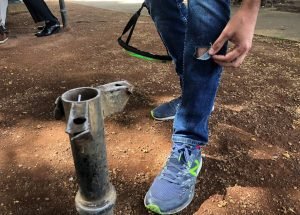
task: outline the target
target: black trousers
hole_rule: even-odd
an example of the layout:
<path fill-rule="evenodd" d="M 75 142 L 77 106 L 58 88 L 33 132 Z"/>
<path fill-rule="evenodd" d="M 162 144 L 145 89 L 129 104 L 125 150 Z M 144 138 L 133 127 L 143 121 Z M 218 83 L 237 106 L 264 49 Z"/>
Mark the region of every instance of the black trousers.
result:
<path fill-rule="evenodd" d="M 45 0 L 23 0 L 23 1 L 31 15 L 33 19 L 36 23 L 39 22 L 46 21 L 57 22 L 57 19 L 52 13 L 44 1 Z"/>

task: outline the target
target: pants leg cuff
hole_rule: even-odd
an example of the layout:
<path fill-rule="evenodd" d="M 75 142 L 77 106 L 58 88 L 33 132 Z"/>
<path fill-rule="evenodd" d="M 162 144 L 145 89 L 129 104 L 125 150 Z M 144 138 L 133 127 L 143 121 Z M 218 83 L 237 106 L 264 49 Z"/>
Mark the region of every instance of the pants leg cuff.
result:
<path fill-rule="evenodd" d="M 203 141 L 196 140 L 189 138 L 179 135 L 172 135 L 172 140 L 175 144 L 175 142 L 178 143 L 188 144 L 195 145 L 200 145 L 204 146 L 207 145 L 207 142 L 203 142 Z"/>

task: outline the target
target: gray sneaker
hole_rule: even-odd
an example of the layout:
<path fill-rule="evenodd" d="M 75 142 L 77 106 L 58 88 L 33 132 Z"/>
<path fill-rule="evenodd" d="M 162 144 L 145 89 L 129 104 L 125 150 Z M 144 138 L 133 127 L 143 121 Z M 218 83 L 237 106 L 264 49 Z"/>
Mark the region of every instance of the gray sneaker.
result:
<path fill-rule="evenodd" d="M 175 143 L 172 150 L 171 154 L 165 166 L 159 175 L 155 179 L 149 190 L 146 195 L 144 201 L 145 207 L 151 211 L 160 214 L 173 214 L 178 212 L 182 210 L 188 206 L 192 200 L 194 196 L 195 186 L 197 177 L 201 169 L 202 165 L 202 161 L 201 150 L 200 146 L 197 146 L 186 144 Z"/>

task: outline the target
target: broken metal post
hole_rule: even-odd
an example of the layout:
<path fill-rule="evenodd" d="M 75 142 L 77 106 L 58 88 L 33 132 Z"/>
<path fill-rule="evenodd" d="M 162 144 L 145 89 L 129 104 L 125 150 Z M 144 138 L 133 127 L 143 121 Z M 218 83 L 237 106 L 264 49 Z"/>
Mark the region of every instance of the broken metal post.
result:
<path fill-rule="evenodd" d="M 56 102 L 56 111 L 63 107 L 59 114 L 64 113 L 67 123 L 66 132 L 69 134 L 74 162 L 79 185 L 79 190 L 75 198 L 75 202 L 76 208 L 80 215 L 112 215 L 116 199 L 116 193 L 115 189 L 109 180 L 106 155 L 106 149 L 104 137 L 104 117 L 123 110 L 128 100 L 133 87 L 125 81 L 111 83 L 94 88 L 85 87 L 73 89 L 66 92 Z"/>

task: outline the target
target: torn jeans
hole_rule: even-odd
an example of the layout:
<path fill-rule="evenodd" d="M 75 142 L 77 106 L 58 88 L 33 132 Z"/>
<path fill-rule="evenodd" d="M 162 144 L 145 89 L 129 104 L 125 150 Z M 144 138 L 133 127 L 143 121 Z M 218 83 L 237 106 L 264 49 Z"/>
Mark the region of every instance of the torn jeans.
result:
<path fill-rule="evenodd" d="M 205 145 L 208 141 L 208 121 L 214 102 L 222 71 L 221 66 L 217 65 L 205 51 L 208 50 L 211 45 L 218 37 L 228 22 L 230 15 L 230 0 L 189 0 L 187 6 L 180 0 L 145 0 L 150 14 L 163 41 L 167 48 L 169 53 L 176 65 L 176 71 L 181 80 L 182 86 L 182 102 L 176 114 L 173 126 L 173 134 L 172 138 L 173 142 Z M 226 47 L 225 45 L 218 54 L 226 54 Z M 203 55 L 199 56 L 198 48 L 204 50 Z"/>

